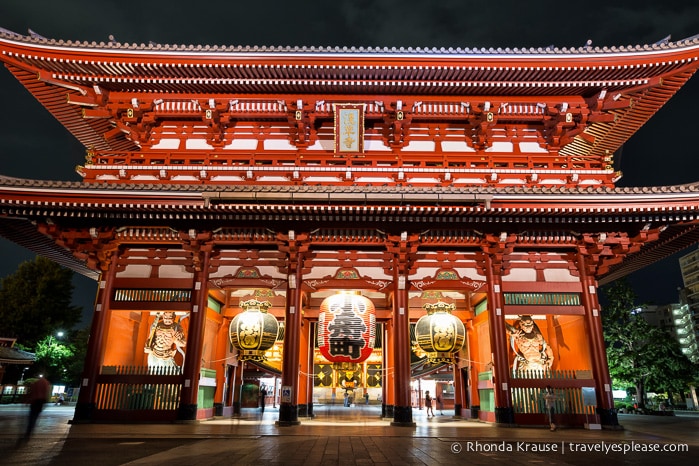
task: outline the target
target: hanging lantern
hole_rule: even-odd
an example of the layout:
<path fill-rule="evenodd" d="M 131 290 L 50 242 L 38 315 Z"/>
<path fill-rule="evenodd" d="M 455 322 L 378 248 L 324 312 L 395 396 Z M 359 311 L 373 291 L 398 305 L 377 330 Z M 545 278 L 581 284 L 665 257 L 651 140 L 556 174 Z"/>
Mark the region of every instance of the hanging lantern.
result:
<path fill-rule="evenodd" d="M 372 353 L 375 341 L 375 308 L 371 300 L 359 294 L 352 292 L 344 292 L 326 298 L 321 304 L 318 325 L 318 344 L 321 354 L 343 371 L 356 369 L 358 363 L 365 361 Z"/>
<path fill-rule="evenodd" d="M 462 322 L 455 316 L 450 313 L 455 309 L 455 305 L 442 302 L 424 305 L 427 314 L 418 320 L 415 327 L 415 334 L 418 346 L 426 352 L 428 361 L 433 364 L 453 362 L 453 354 L 461 349 L 465 340 L 465 328 Z"/>
<path fill-rule="evenodd" d="M 229 330 L 230 341 L 239 351 L 239 360 L 263 361 L 265 352 L 273 347 L 278 335 L 279 325 L 275 317 L 266 312 L 271 307 L 271 303 L 267 301 L 259 301 L 254 298 L 240 303 L 240 307 L 245 311 L 235 316 L 230 325 Z"/>

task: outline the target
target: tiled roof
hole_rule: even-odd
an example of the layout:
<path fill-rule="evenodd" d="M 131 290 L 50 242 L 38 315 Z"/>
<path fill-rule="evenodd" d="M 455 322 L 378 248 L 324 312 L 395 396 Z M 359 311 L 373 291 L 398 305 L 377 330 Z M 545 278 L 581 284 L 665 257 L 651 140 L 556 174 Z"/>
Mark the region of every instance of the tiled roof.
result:
<path fill-rule="evenodd" d="M 502 125 L 528 117 L 540 123 L 545 116 L 535 109 L 569 105 L 568 100 L 580 101 L 581 135 L 562 145 L 560 155 L 600 159 L 612 154 L 678 91 L 699 67 L 699 37 L 634 46 L 491 49 L 465 48 L 284 47 L 136 44 L 58 40 L 0 30 L 0 58 L 11 72 L 87 149 L 105 153 L 140 152 L 139 135 L 131 135 L 134 126 L 119 127 L 122 103 L 109 100 L 108 95 L 125 95 L 140 108 L 151 108 L 160 123 L 185 118 L 200 120 L 204 111 L 197 99 L 207 101 L 236 122 L 254 118 L 288 125 L 289 109 L 284 100 L 305 101 L 314 115 L 329 118 L 324 105 L 331 101 L 361 102 L 369 106 L 377 99 L 411 99 L 410 111 L 415 122 L 437 117 L 471 127 L 468 108 L 498 103 L 495 117 Z M 370 117 L 380 120 L 387 111 L 383 104 Z M 240 110 L 239 105 L 266 108 L 265 112 Z M 173 117 L 169 112 L 171 107 L 183 112 Z"/>
<path fill-rule="evenodd" d="M 576 47 L 555 46 L 541 47 L 472 48 L 468 47 L 386 47 L 336 46 L 332 47 L 318 46 L 271 46 L 259 45 L 163 44 L 151 42 L 147 44 L 143 43 L 122 43 L 116 40 L 104 42 L 56 39 L 43 37 L 37 34 L 23 35 L 0 27 L 0 38 L 50 46 L 115 50 L 144 51 L 169 51 L 206 54 L 226 52 L 230 53 L 317 54 L 416 55 L 541 55 L 586 54 L 634 53 L 665 50 L 699 44 L 699 35 L 675 41 L 664 40 L 651 44 L 622 45 L 614 46 L 600 46 L 589 44 Z"/>
<path fill-rule="evenodd" d="M 194 222 L 206 229 L 204 222 L 220 224 L 222 218 L 250 218 L 297 222 L 300 216 L 321 217 L 396 222 L 407 221 L 431 225 L 435 228 L 451 228 L 452 222 L 458 221 L 462 228 L 499 229 L 504 223 L 522 226 L 531 224 L 530 232 L 522 235 L 522 240 L 531 235 L 548 235 L 550 229 L 577 230 L 585 232 L 626 231 L 633 235 L 646 228 L 660 229 L 659 237 L 598 278 L 602 284 L 625 275 L 681 250 L 699 240 L 699 228 L 695 222 L 699 219 L 699 184 L 653 187 L 565 189 L 513 187 L 509 188 L 398 187 L 316 186 L 248 186 L 244 185 L 212 186 L 208 185 L 106 184 L 33 180 L 0 176 L 0 235 L 93 279 L 98 275 L 51 238 L 37 231 L 35 221 L 94 226 L 123 225 L 161 225 L 176 218 L 181 222 Z"/>
<path fill-rule="evenodd" d="M 20 350 L 10 347 L 6 347 L 0 346 L 0 363 L 5 364 L 25 364 L 34 362 L 35 358 L 35 354 L 26 351 Z"/>

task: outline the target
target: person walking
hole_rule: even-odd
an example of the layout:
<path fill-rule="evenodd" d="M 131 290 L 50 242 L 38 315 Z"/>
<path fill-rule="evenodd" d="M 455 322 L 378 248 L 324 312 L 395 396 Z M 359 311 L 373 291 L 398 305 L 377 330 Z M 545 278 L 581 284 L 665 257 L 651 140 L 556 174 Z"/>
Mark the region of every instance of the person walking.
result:
<path fill-rule="evenodd" d="M 550 431 L 556 431 L 557 428 L 554 422 L 556 396 L 551 386 L 547 386 L 546 391 L 544 397 L 547 411 L 549 418 L 550 427 Z"/>
<path fill-rule="evenodd" d="M 425 391 L 425 405 L 426 409 L 427 417 L 431 416 L 434 417 L 434 414 L 432 406 L 432 398 L 429 391 Z"/>
<path fill-rule="evenodd" d="M 262 417 L 264 415 L 265 407 L 267 392 L 265 387 L 261 385 L 260 392 L 260 403 L 261 413 Z"/>
<path fill-rule="evenodd" d="M 26 431 L 23 439 L 26 441 L 30 438 L 36 424 L 39 416 L 43 410 L 44 406 L 48 399 L 51 391 L 51 386 L 47 379 L 40 375 L 30 386 L 27 401 L 29 405 L 29 417 Z"/>

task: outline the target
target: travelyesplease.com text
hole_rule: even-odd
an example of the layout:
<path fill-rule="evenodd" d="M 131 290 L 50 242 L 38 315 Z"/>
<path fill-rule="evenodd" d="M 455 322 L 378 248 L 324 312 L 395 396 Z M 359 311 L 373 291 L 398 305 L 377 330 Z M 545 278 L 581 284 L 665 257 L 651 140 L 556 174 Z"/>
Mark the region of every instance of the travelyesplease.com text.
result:
<path fill-rule="evenodd" d="M 676 443 L 645 443 L 633 441 L 627 442 L 572 442 L 568 441 L 554 442 L 527 442 L 523 441 L 513 442 L 503 441 L 499 442 L 465 441 L 467 442 L 452 442 L 451 449 L 453 453 L 468 452 L 477 452 L 481 453 L 496 452 L 557 452 L 563 454 L 592 452 L 609 454 L 614 453 L 663 452 L 687 452 L 689 448 L 688 444 Z"/>

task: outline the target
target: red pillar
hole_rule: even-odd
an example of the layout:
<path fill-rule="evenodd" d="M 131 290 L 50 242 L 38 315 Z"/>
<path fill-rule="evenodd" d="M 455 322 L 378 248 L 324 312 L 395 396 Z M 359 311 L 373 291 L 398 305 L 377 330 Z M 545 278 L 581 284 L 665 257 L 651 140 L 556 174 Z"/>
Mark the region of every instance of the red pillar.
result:
<path fill-rule="evenodd" d="M 390 425 L 409 426 L 414 426 L 412 415 L 411 393 L 410 386 L 411 374 L 410 359 L 411 349 L 409 327 L 409 317 L 407 276 L 401 274 L 397 257 L 394 264 L 394 293 L 393 320 L 394 344 L 391 349 L 394 353 L 394 388 L 395 400 L 393 421 Z"/>
<path fill-rule="evenodd" d="M 290 273 L 287 285 L 287 295 L 285 315 L 285 331 L 283 347 L 283 355 L 281 389 L 281 398 L 277 426 L 289 426 L 299 424 L 297 398 L 298 400 L 299 360 L 299 349 L 302 317 L 301 319 L 302 302 L 301 297 L 302 268 L 303 262 L 301 257 L 294 263 L 295 269 Z"/>
<path fill-rule="evenodd" d="M 311 342 L 310 321 L 302 321 L 300 336 L 299 355 L 299 394 L 298 398 L 299 408 L 299 416 L 306 417 L 312 417 L 312 402 L 313 386 L 312 373 L 313 371 Z"/>
<path fill-rule="evenodd" d="M 468 406 L 470 410 L 470 417 L 478 419 L 478 412 L 480 408 L 480 395 L 478 389 L 478 375 L 482 367 L 478 365 L 473 360 L 475 355 L 479 354 L 478 349 L 480 343 L 473 321 L 469 321 L 467 325 L 467 339 L 469 360 L 467 378 L 466 382 L 468 391 L 469 399 Z M 481 363 L 483 366 L 485 363 Z"/>
<path fill-rule="evenodd" d="M 513 424 L 514 420 L 509 383 L 509 370 L 508 351 L 502 293 L 502 277 L 494 271 L 491 255 L 485 254 L 486 273 L 488 284 L 489 318 L 489 325 L 491 341 L 491 348 L 493 353 L 494 395 L 496 423 Z"/>
<path fill-rule="evenodd" d="M 225 393 L 228 388 L 227 362 L 226 357 L 228 348 L 230 344 L 229 329 L 229 320 L 222 316 L 216 338 L 215 360 L 218 361 L 216 369 L 216 382 L 217 386 L 214 398 L 214 403 L 215 415 L 219 416 L 223 415 L 224 404 L 227 399 Z"/>
<path fill-rule="evenodd" d="M 192 299 L 192 310 L 190 314 L 190 321 L 187 340 L 185 360 L 183 369 L 184 383 L 180 397 L 180 404 L 177 416 L 178 420 L 196 420 L 197 414 L 198 393 L 201 365 L 202 350 L 208 301 L 208 291 L 207 287 L 210 251 L 201 249 L 202 258 L 201 267 L 195 274 L 194 283 L 195 288 Z"/>
<path fill-rule="evenodd" d="M 466 386 L 465 388 L 466 381 L 462 376 L 462 368 L 461 370 L 462 363 L 457 352 L 454 356 L 454 363 L 452 367 L 454 387 L 454 417 L 461 417 L 463 407 L 466 406 Z"/>
<path fill-rule="evenodd" d="M 382 375 L 382 418 L 393 417 L 394 397 L 394 381 L 395 377 L 394 370 L 394 340 L 393 323 L 389 321 L 384 323 L 384 337 L 382 351 L 383 360 Z"/>
<path fill-rule="evenodd" d="M 239 417 L 241 414 L 241 395 L 243 383 L 244 362 L 238 360 L 234 367 L 233 382 L 232 380 L 233 388 L 233 398 L 232 396 L 233 404 L 233 417 Z"/>
<path fill-rule="evenodd" d="M 610 377 L 602 326 L 600 309 L 595 278 L 587 275 L 585 257 L 578 251 L 578 266 L 582 287 L 582 299 L 585 310 L 585 317 L 588 330 L 588 335 L 591 352 L 592 364 L 594 376 L 597 404 L 597 411 L 600 416 L 601 424 L 607 426 L 618 426 L 618 419 L 614 407 L 611 378 Z"/>
<path fill-rule="evenodd" d="M 90 421 L 97 402 L 96 395 L 97 381 L 105 347 L 105 336 L 111 315 L 110 302 L 117 267 L 118 255 L 118 249 L 112 253 L 109 262 L 106 266 L 106 279 L 104 275 L 105 271 L 103 270 L 95 303 L 90 333 L 81 383 L 80 391 L 74 415 L 74 422 Z"/>

